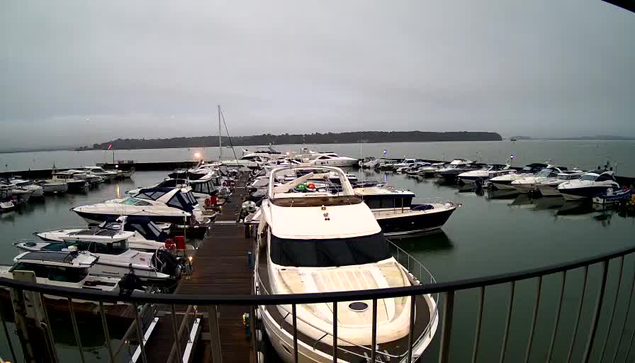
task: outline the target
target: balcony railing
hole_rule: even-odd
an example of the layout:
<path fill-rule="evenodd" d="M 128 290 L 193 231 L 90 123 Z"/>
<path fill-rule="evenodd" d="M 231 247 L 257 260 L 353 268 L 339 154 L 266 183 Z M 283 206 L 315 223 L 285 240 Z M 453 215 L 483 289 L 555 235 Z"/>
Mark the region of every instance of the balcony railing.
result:
<path fill-rule="evenodd" d="M 183 337 L 184 331 L 191 331 L 206 315 L 211 333 L 219 329 L 215 321 L 217 308 L 225 305 L 250 307 L 281 305 L 290 306 L 295 329 L 297 325 L 296 309 L 299 304 L 329 303 L 368 300 L 373 302 L 373 310 L 380 299 L 440 294 L 441 329 L 435 338 L 439 348 L 428 349 L 433 353 L 425 353 L 427 362 L 435 353 L 439 362 L 448 362 L 453 349 L 460 350 L 463 356 L 470 354 L 472 362 L 477 362 L 483 353 L 482 335 L 485 327 L 491 331 L 497 324 L 485 325 L 486 295 L 491 291 L 494 296 L 506 290 L 503 330 L 498 332 L 498 362 L 511 361 L 509 347 L 519 342 L 509 337 L 515 331 L 522 331 L 526 344 L 513 353 L 523 357 L 520 361 L 581 361 L 629 362 L 635 335 L 635 327 L 630 313 L 635 284 L 635 273 L 631 256 L 635 251 L 635 246 L 592 257 L 546 267 L 479 278 L 439 283 L 425 278 L 425 268 L 401 250 L 397 259 L 421 281 L 420 285 L 410 287 L 314 294 L 227 296 L 194 296 L 134 293 L 129 296 L 45 285 L 0 278 L 0 286 L 11 290 L 16 297 L 28 292 L 66 299 L 81 360 L 85 361 L 74 305 L 77 300 L 94 302 L 102 323 L 100 327 L 105 335 L 109 359 L 113 362 L 121 361 L 121 348 L 113 348 L 104 308 L 107 303 L 129 304 L 133 308 L 136 340 L 139 360 L 147 362 L 143 333 L 150 323 L 147 316 L 149 310 L 139 308 L 162 306 L 172 317 L 172 324 L 167 324 L 174 335 L 172 353 L 162 358 L 172 362 L 176 356 L 183 356 L 186 349 L 193 349 L 193 341 Z M 474 289 L 479 293 L 476 301 L 468 302 L 472 308 L 476 305 L 474 318 L 476 322 L 473 339 L 467 343 L 451 333 L 457 328 L 455 321 L 458 293 Z M 25 351 L 25 344 L 13 345 L 5 314 L 0 311 L 8 350 L 0 353 L 16 362 L 16 356 L 39 356 L 47 352 Z M 539 311 L 549 305 L 548 334 L 536 334 Z M 46 304 L 42 304 L 44 312 L 40 318 L 46 336 L 53 343 L 56 332 L 52 331 Z M 547 279 L 556 292 L 555 304 L 544 303 Z M 520 293 L 524 281 L 536 279 L 535 289 L 529 295 Z M 523 304 L 531 307 L 528 315 L 518 318 L 515 308 Z M 559 344 L 558 332 L 564 330 L 567 323 L 568 344 Z M 372 344 L 366 361 L 374 361 L 381 356 Z M 220 344 L 214 344 L 212 333 L 212 356 L 219 357 Z M 48 344 L 51 356 L 57 357 L 55 344 Z M 573 291 L 577 301 L 565 297 L 566 291 Z M 460 329 L 465 332 L 465 316 L 462 312 Z M 561 319 L 563 311 L 574 317 L 571 319 Z M 297 330 L 293 330 L 294 347 L 297 347 Z M 377 325 L 375 320 L 371 334 L 375 338 Z M 337 361 L 337 351 L 343 347 L 335 347 L 333 361 Z M 180 327 L 175 318 L 179 314 L 183 316 Z M 512 320 L 523 322 L 522 326 L 515 324 L 512 330 Z M 410 337 L 409 344 L 414 344 L 417 337 Z M 412 356 L 406 356 L 401 361 L 410 361 Z M 558 349 L 561 359 L 554 358 Z M 297 348 L 292 356 L 298 359 Z M 333 335 L 337 334 L 337 323 Z M 625 270 L 631 275 L 628 279 Z"/>

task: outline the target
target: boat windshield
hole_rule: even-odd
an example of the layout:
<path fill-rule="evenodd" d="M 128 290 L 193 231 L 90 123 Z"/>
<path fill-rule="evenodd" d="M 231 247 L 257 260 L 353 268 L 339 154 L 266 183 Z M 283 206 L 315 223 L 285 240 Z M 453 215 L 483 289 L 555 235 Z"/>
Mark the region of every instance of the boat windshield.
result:
<path fill-rule="evenodd" d="M 597 175 L 593 174 L 584 174 L 580 179 L 580 180 L 585 181 L 595 181 L 598 177 Z"/>
<path fill-rule="evenodd" d="M 550 176 L 553 171 L 552 169 L 542 169 L 538 174 L 537 172 L 536 177 L 543 177 L 545 178 Z"/>
<path fill-rule="evenodd" d="M 381 232 L 374 235 L 348 238 L 321 240 L 317 239 L 308 240 L 288 239 L 271 236 L 271 258 L 274 263 L 285 266 L 306 267 L 334 267 L 365 264 L 377 262 L 391 257 L 389 253 L 387 244 Z"/>
<path fill-rule="evenodd" d="M 137 198 L 129 197 L 130 198 L 126 198 L 121 201 L 120 204 L 128 205 L 141 206 L 149 206 L 152 204 L 151 203 L 141 200 Z"/>

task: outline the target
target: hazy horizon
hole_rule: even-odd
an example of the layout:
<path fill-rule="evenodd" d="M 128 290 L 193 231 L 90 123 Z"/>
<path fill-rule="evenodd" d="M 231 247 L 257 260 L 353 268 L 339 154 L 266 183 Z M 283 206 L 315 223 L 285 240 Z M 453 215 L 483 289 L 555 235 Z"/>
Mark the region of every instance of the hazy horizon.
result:
<path fill-rule="evenodd" d="M 4 76 L 0 86 L 0 150 L 77 147 L 119 138 L 160 138 L 217 135 L 217 103 L 222 106 L 231 135 L 364 131 L 492 131 L 506 138 L 519 135 L 534 137 L 579 137 L 603 135 L 634 137 L 635 51 L 630 38 L 635 32 L 635 14 L 604 2 L 592 0 L 537 1 L 520 3 L 498 0 L 475 2 L 465 0 L 453 3 L 404 1 L 396 3 L 365 1 L 304 4 L 288 1 L 217 4 L 206 3 L 123 2 L 93 3 L 69 1 L 4 3 L 0 15 L 0 65 Z"/>

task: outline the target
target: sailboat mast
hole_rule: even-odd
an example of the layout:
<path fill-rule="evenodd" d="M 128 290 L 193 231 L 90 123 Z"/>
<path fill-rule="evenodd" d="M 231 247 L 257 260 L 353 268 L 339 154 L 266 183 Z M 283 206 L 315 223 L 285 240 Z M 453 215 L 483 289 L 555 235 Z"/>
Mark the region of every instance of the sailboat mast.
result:
<path fill-rule="evenodd" d="M 222 139 L 221 134 L 222 136 L 221 129 L 221 114 L 220 105 L 218 105 L 218 128 L 219 146 L 219 160 L 223 159 L 222 158 Z"/>

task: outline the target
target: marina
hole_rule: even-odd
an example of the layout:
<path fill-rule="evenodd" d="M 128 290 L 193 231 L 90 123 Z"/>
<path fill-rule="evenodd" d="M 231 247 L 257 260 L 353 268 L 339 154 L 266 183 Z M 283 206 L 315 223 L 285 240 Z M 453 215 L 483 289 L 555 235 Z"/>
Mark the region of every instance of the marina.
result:
<path fill-rule="evenodd" d="M 489 188 L 479 183 L 449 182 L 445 179 L 395 169 L 374 170 L 351 168 L 346 171 L 346 178 L 353 182 L 355 192 L 371 209 L 380 226 L 382 214 L 418 213 L 416 205 L 433 206 L 437 199 L 444 208 L 447 203 L 457 209 L 436 228 L 437 232 L 416 229 L 403 235 L 392 234 L 400 238 L 391 242 L 391 254 L 407 269 L 418 268 L 417 277 L 431 281 L 447 282 L 495 274 L 501 270 L 515 271 L 536 268 L 535 260 L 542 266 L 561 263 L 629 246 L 634 220 L 628 209 L 606 208 L 589 200 L 583 203 L 568 202 L 561 197 L 550 197 Z M 187 356 L 195 361 L 211 359 L 233 361 L 261 360 L 272 361 L 287 353 L 271 346 L 271 332 L 258 331 L 258 323 L 249 317 L 261 315 L 251 303 L 199 307 L 195 304 L 173 305 L 157 302 L 140 311 L 143 331 L 147 336 L 144 346 L 147 361 L 160 361 L 188 349 Z M 216 216 L 206 236 L 191 236 L 188 240 L 192 261 L 192 273 L 181 279 L 174 289 L 174 297 L 229 296 L 248 296 L 254 291 L 252 265 L 258 261 L 252 253 L 256 224 L 247 231 L 240 219 L 246 216 L 244 200 L 257 200 L 261 189 L 248 187 L 255 180 L 262 180 L 256 172 L 245 170 L 234 174 L 233 190 L 220 209 L 204 212 Z M 14 241 L 30 237 L 32 233 L 84 223 L 68 209 L 78 205 L 98 203 L 109 198 L 125 198 L 129 191 L 136 193 L 166 177 L 168 171 L 136 171 L 131 178 L 101 184 L 86 192 L 55 194 L 38 201 L 30 201 L 16 211 L 0 215 L 0 228 Z M 141 346 L 135 347 L 136 321 L 129 305 L 122 305 L 117 319 L 129 329 L 111 342 L 124 342 L 131 357 L 141 362 Z M 293 182 L 291 188 L 304 194 L 322 189 L 319 177 L 307 176 L 299 178 L 286 175 L 285 183 Z M 499 350 L 487 344 L 495 337 L 483 331 L 481 357 L 495 357 Z M 433 357 L 442 353 L 434 333 L 423 357 Z M 458 318 L 468 313 L 476 306 L 463 300 L 454 308 Z M 503 300 L 490 302 L 485 312 L 504 308 L 504 292 L 494 290 L 491 296 L 500 295 Z M 91 348 L 96 357 L 108 358 L 108 349 L 105 343 L 101 347 Z M 58 354 L 75 354 L 77 347 L 57 344 Z M 3 263 L 9 263 L 17 251 L 7 245 Z M 542 293 L 546 299 L 555 297 L 558 293 L 546 284 Z M 426 168 L 429 162 L 419 158 L 409 169 Z M 444 321 L 439 314 L 438 327 L 437 335 L 442 334 Z M 521 350 L 510 343 L 509 353 L 512 357 Z M 444 301 L 435 295 L 434 300 L 444 312 Z M 528 257 L 512 261 L 506 257 L 518 254 Z M 459 350 L 451 361 L 465 361 Z M 592 239 L 603 240 L 604 244 L 583 243 Z M 334 180 L 331 175 L 324 187 L 330 189 Z M 530 293 L 519 285 L 517 295 Z M 174 326 L 178 329 L 179 344 L 175 343 Z M 578 274 L 571 273 L 571 280 L 580 282 Z M 420 274 L 425 269 L 431 271 L 434 277 Z M 381 353 L 378 360 L 387 358 L 391 353 Z M 276 160 L 271 167 L 286 167 Z M 526 306 L 528 302 L 519 301 L 516 308 Z M 571 322 L 572 317 L 563 316 L 563 321 Z M 367 195 L 380 196 L 374 202 Z M 536 336 L 537 344 L 545 339 Z M 527 228 L 539 224 L 541 229 Z M 120 346 L 117 355 L 124 354 Z M 302 164 L 314 168 L 318 165 Z"/>

